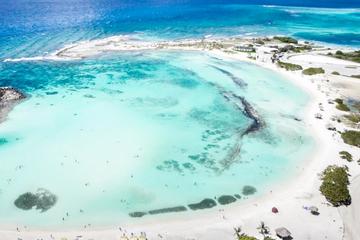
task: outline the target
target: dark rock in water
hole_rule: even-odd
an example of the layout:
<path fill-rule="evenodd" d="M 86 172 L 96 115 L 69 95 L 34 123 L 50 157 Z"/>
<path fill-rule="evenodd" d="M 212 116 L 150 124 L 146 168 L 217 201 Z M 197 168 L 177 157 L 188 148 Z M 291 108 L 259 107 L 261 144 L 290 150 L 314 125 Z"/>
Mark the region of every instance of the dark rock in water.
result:
<path fill-rule="evenodd" d="M 148 213 L 145 212 L 133 212 L 128 214 L 130 215 L 128 216 L 136 218 L 142 217 Z"/>
<path fill-rule="evenodd" d="M 251 186 L 247 186 L 249 185 L 245 186 L 244 185 L 242 192 L 242 194 L 246 196 L 251 195 L 255 193 L 257 192 L 255 191 L 257 191 L 255 187 Z"/>
<path fill-rule="evenodd" d="M 10 87 L 0 87 L 0 123 L 5 119 L 7 115 L 17 103 L 21 100 L 26 98 L 25 94 L 14 88 Z"/>
<path fill-rule="evenodd" d="M 14 205 L 18 208 L 24 210 L 29 210 L 33 208 L 34 207 L 42 212 L 44 212 L 48 210 L 55 205 L 57 201 L 57 197 L 49 191 L 45 189 L 38 189 L 36 193 L 35 194 L 30 192 L 25 193 L 21 195 L 14 201 Z"/>
<path fill-rule="evenodd" d="M 224 205 L 232 203 L 236 201 L 236 198 L 230 195 L 223 195 L 219 197 L 218 200 L 219 204 Z"/>
<path fill-rule="evenodd" d="M 211 208 L 216 206 L 217 205 L 215 200 L 211 199 L 207 199 L 209 198 L 205 199 L 198 203 L 190 204 L 188 205 L 191 210 L 198 210 Z"/>
<path fill-rule="evenodd" d="M 16 199 L 14 203 L 16 207 L 21 209 L 24 210 L 29 210 L 36 206 L 37 202 L 37 196 L 34 194 L 30 192 L 28 192 L 21 195 Z"/>
<path fill-rule="evenodd" d="M 187 211 L 187 208 L 184 206 L 177 206 L 175 207 L 167 208 L 152 210 L 149 211 L 149 214 L 154 215 L 154 214 L 158 214 L 174 212 L 178 212 Z"/>
<path fill-rule="evenodd" d="M 236 194 L 234 195 L 237 199 L 241 199 L 241 195 L 240 194 Z"/>

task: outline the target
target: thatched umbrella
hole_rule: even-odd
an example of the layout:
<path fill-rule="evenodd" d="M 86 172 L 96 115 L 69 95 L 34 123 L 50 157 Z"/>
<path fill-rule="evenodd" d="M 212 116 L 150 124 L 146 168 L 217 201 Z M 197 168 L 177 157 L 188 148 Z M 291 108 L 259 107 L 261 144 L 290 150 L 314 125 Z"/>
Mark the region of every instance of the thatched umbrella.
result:
<path fill-rule="evenodd" d="M 279 228 L 278 227 L 275 231 L 277 236 L 283 239 L 285 238 L 289 238 L 291 235 L 290 231 L 287 229 L 283 227 Z"/>

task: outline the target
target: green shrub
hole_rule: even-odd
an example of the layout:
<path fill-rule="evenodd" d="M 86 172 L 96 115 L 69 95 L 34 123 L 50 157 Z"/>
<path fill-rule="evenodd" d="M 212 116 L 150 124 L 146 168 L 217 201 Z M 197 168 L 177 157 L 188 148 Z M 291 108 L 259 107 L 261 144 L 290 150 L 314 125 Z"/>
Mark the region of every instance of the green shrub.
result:
<path fill-rule="evenodd" d="M 340 151 L 339 153 L 341 158 L 347 160 L 349 162 L 351 162 L 353 160 L 352 156 L 349 152 L 345 151 Z"/>
<path fill-rule="evenodd" d="M 336 71 L 333 71 L 332 74 L 335 75 L 340 75 L 340 73 Z"/>
<path fill-rule="evenodd" d="M 336 104 L 337 103 L 336 107 L 338 110 L 345 111 L 350 111 L 349 107 L 345 104 L 343 100 L 338 98 L 339 99 L 335 99 Z"/>
<path fill-rule="evenodd" d="M 278 40 L 284 43 L 292 43 L 297 44 L 298 42 L 296 39 L 289 37 L 275 36 L 274 39 L 277 40 Z"/>
<path fill-rule="evenodd" d="M 267 236 L 266 237 L 265 235 L 264 240 L 276 240 L 274 238 Z"/>
<path fill-rule="evenodd" d="M 359 78 L 360 80 L 360 75 L 351 75 L 352 78 Z"/>
<path fill-rule="evenodd" d="M 256 238 L 251 236 L 245 235 L 247 234 L 242 234 L 242 236 L 241 234 L 239 238 L 238 236 L 238 240 L 259 240 Z"/>
<path fill-rule="evenodd" d="M 326 73 L 325 72 L 323 68 L 317 68 L 311 67 L 309 68 L 308 68 L 304 70 L 303 71 L 302 73 L 306 75 L 313 75 Z"/>
<path fill-rule="evenodd" d="M 322 182 L 320 189 L 321 192 L 330 203 L 334 206 L 349 205 L 351 202 L 351 197 L 348 188 L 349 182 L 348 175 L 348 171 L 346 167 L 342 167 L 331 165 L 326 168 L 322 174 L 321 178 Z"/>
<path fill-rule="evenodd" d="M 342 132 L 341 135 L 342 138 L 345 143 L 351 145 L 358 147 L 360 147 L 360 131 L 350 130 L 349 130 Z"/>
<path fill-rule="evenodd" d="M 350 52 L 347 52 L 345 53 L 341 51 L 337 51 L 336 53 L 331 55 L 332 56 L 336 58 L 346 60 L 360 63 L 360 50 L 356 51 Z"/>
<path fill-rule="evenodd" d="M 338 50 L 338 52 L 337 50 L 335 54 L 338 55 L 344 55 L 344 53 L 342 51 Z"/>
<path fill-rule="evenodd" d="M 277 64 L 279 67 L 284 68 L 289 71 L 289 70 L 292 71 L 302 70 L 303 69 L 301 65 L 300 65 L 289 63 L 278 61 Z"/>
<path fill-rule="evenodd" d="M 360 121 L 360 114 L 351 114 L 343 116 L 350 121 L 354 123 L 359 123 Z"/>

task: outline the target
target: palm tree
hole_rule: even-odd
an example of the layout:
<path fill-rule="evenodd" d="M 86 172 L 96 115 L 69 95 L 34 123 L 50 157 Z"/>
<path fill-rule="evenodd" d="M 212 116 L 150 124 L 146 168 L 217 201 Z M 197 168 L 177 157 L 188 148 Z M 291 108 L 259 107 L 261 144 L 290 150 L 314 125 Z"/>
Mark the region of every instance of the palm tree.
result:
<path fill-rule="evenodd" d="M 264 237 L 270 233 L 270 228 L 267 226 L 265 224 L 262 220 L 260 224 L 257 228 L 259 231 L 259 233 L 263 235 Z"/>

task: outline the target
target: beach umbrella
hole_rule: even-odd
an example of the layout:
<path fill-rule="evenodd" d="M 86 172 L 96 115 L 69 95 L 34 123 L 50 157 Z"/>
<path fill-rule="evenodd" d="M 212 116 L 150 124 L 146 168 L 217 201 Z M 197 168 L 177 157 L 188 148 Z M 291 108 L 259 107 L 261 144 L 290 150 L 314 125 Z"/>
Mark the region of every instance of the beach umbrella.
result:
<path fill-rule="evenodd" d="M 315 215 L 318 214 L 318 210 L 319 211 L 317 207 L 316 206 L 312 206 L 310 207 L 309 208 L 310 212 Z"/>
<path fill-rule="evenodd" d="M 287 229 L 283 227 L 279 228 L 278 227 L 275 231 L 277 236 L 283 239 L 285 238 L 289 238 L 291 235 L 290 231 Z"/>
<path fill-rule="evenodd" d="M 273 213 L 278 213 L 279 212 L 277 208 L 275 207 L 273 207 L 272 210 Z"/>

